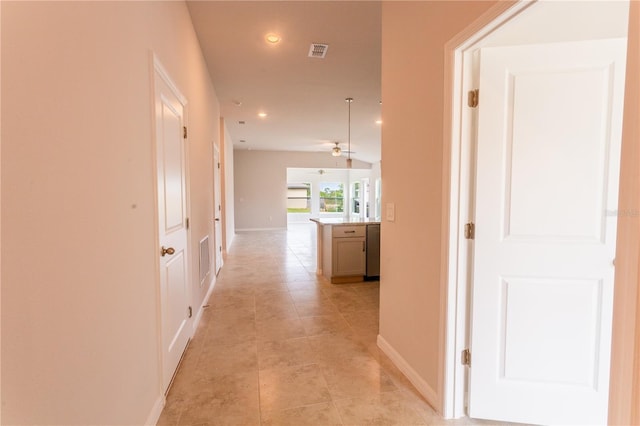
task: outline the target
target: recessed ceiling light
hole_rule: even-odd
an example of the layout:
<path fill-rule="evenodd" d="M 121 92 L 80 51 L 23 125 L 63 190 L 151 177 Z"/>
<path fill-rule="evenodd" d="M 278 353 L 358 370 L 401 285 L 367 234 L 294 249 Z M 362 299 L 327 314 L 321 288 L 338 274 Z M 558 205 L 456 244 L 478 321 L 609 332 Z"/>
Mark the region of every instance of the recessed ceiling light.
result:
<path fill-rule="evenodd" d="M 376 124 L 380 125 L 381 123 L 382 125 L 382 120 L 376 120 Z"/>
<path fill-rule="evenodd" d="M 267 113 L 263 112 L 259 112 L 258 115 L 261 118 L 263 118 L 267 117 Z"/>
<path fill-rule="evenodd" d="M 270 33 L 265 36 L 265 39 L 268 43 L 275 44 L 279 43 L 281 40 L 280 36 L 276 35 L 278 34 Z"/>

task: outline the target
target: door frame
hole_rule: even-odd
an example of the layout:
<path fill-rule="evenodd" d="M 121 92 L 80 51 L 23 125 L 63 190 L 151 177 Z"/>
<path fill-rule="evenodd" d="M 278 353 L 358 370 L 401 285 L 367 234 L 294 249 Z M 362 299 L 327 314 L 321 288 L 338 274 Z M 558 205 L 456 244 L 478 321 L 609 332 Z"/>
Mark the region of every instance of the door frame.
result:
<path fill-rule="evenodd" d="M 465 416 L 465 400 L 468 368 L 460 363 L 460 355 L 468 346 L 469 301 L 468 296 L 471 270 L 470 253 L 472 248 L 464 237 L 464 224 L 471 220 L 473 206 L 472 179 L 473 137 L 470 133 L 475 117 L 466 105 L 465 89 L 476 86 L 472 57 L 473 51 L 479 49 L 486 37 L 518 15 L 537 1 L 520 0 L 515 2 L 500 2 L 492 7 L 469 26 L 445 45 L 444 141 L 443 154 L 443 206 L 449 209 L 442 215 L 442 258 L 446 260 L 441 263 L 441 300 L 440 321 L 441 327 L 440 342 L 442 347 L 440 363 L 441 399 L 442 414 L 445 419 Z"/>
<path fill-rule="evenodd" d="M 468 346 L 469 316 L 468 279 L 471 272 L 468 254 L 471 248 L 463 234 L 464 224 L 471 219 L 472 206 L 472 177 L 475 172 L 471 170 L 472 136 L 468 130 L 473 123 L 473 115 L 466 106 L 466 90 L 474 83 L 471 56 L 473 52 L 481 47 L 486 37 L 534 4 L 538 0 L 515 0 L 507 2 L 498 2 L 447 43 L 444 47 L 444 67 L 445 73 L 443 139 L 443 183 L 442 200 L 445 210 L 442 217 L 441 254 L 444 260 L 441 264 L 440 307 L 440 345 L 439 378 L 440 406 L 444 419 L 466 416 L 465 407 L 467 367 L 460 362 L 460 355 Z M 632 358 L 619 356 L 623 352 L 628 352 L 630 342 L 624 342 L 620 328 L 625 322 L 622 316 L 633 322 L 639 312 L 634 300 L 619 301 L 622 293 L 635 293 L 630 287 L 636 283 L 619 277 L 616 270 L 614 305 L 614 324 L 612 344 L 612 363 L 618 360 L 618 364 L 611 372 L 610 383 L 622 382 L 621 372 L 635 371 Z M 612 385 L 610 389 L 609 422 L 616 423 L 628 414 L 623 411 L 634 410 L 629 405 L 630 400 Z M 621 245 L 618 243 L 616 255 L 628 261 L 626 256 L 620 253 Z M 627 131 L 623 126 L 623 151 Z M 618 230 L 623 229 L 623 222 L 618 218 Z M 634 16 L 630 10 L 630 23 Z M 620 198 L 619 205 L 624 201 Z"/>
<path fill-rule="evenodd" d="M 213 257 L 214 263 L 213 271 L 213 276 L 217 276 L 224 263 L 224 258 L 222 250 L 223 244 L 223 230 L 224 224 L 223 215 L 224 209 L 222 209 L 223 203 L 222 190 L 222 166 L 221 151 L 218 145 L 213 142 L 213 175 L 214 179 L 213 186 L 213 194 L 214 206 L 213 210 L 214 214 L 213 230 L 214 250 Z M 219 222 L 220 232 L 217 232 L 216 222 Z M 220 210 L 218 210 L 218 206 L 220 206 Z"/>
<path fill-rule="evenodd" d="M 158 193 L 157 177 L 158 173 L 157 160 L 157 139 L 155 109 L 155 82 L 158 77 L 162 78 L 183 106 L 183 126 L 188 127 L 188 101 L 174 82 L 156 54 L 151 51 L 151 86 L 152 126 L 152 154 L 154 194 L 155 272 L 157 310 L 156 321 L 157 325 L 158 359 L 159 382 L 160 394 L 165 396 L 165 391 L 169 389 L 173 378 L 169 378 L 169 384 L 166 390 L 164 386 L 165 381 L 164 372 L 164 348 L 163 343 L 164 339 L 163 320 L 162 292 L 160 270 L 160 243 Z M 186 260 L 187 292 L 188 305 L 192 306 L 192 289 L 193 275 L 191 245 L 192 240 L 191 227 L 186 227 L 187 237 L 185 254 Z M 190 218 L 190 160 L 188 138 L 184 145 L 185 183 L 185 217 Z M 193 336 L 193 327 L 189 325 L 189 341 Z M 193 317 L 188 320 L 193 323 Z"/>

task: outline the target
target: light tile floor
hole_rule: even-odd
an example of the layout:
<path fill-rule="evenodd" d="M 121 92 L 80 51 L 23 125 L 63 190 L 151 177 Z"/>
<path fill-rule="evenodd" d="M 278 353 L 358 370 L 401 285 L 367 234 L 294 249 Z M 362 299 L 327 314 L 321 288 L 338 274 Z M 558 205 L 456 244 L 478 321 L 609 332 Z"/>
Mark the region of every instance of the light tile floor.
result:
<path fill-rule="evenodd" d="M 294 225 L 287 231 L 238 233 L 216 283 L 198 329 L 188 348 L 167 398 L 167 402 L 158 425 L 414 425 L 437 424 L 478 424 L 467 419 L 446 422 L 438 416 L 376 345 L 378 330 L 379 282 L 333 285 L 315 275 L 315 225 Z"/>

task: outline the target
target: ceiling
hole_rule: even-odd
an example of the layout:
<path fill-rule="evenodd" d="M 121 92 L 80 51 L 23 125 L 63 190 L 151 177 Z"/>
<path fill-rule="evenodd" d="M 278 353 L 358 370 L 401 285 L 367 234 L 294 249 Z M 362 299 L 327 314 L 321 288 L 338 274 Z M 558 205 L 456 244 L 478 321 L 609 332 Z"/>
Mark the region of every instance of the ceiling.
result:
<path fill-rule="evenodd" d="M 353 158 L 372 163 L 380 160 L 380 124 L 376 123 L 381 117 L 381 2 L 373 1 L 188 1 L 188 8 L 208 66 L 224 119 L 236 149 L 326 152 L 328 156 L 336 140 L 345 151 L 349 137 L 349 115 L 347 97 L 355 99 L 351 105 L 351 149 Z M 328 44 L 325 59 L 308 57 L 311 43 Z M 264 38 L 271 32 L 282 37 L 278 44 L 270 44 Z M 267 112 L 267 117 L 259 118 L 258 112 Z"/>

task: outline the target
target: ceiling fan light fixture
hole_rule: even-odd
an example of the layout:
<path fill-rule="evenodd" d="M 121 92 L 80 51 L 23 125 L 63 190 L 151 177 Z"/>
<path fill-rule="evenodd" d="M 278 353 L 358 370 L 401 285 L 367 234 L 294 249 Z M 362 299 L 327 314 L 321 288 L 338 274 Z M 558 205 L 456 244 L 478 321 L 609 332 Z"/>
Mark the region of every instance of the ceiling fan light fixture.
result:
<path fill-rule="evenodd" d="M 339 146 L 339 142 L 333 142 L 335 143 L 335 147 L 332 148 L 332 156 L 337 157 L 341 155 L 341 149 Z"/>

